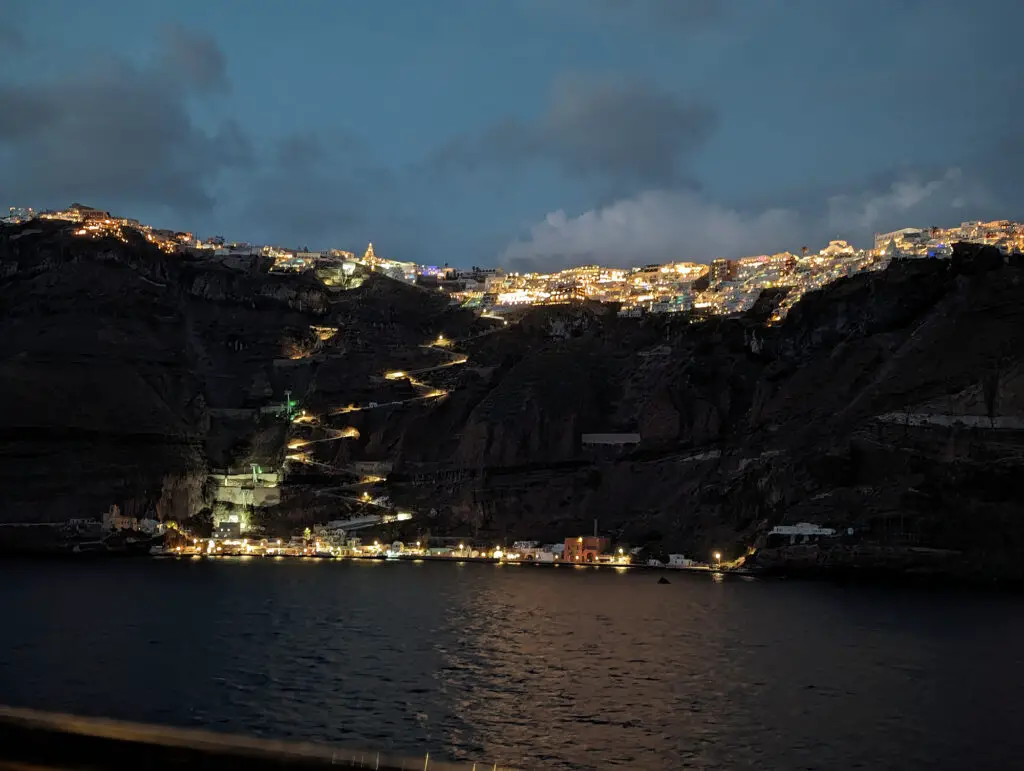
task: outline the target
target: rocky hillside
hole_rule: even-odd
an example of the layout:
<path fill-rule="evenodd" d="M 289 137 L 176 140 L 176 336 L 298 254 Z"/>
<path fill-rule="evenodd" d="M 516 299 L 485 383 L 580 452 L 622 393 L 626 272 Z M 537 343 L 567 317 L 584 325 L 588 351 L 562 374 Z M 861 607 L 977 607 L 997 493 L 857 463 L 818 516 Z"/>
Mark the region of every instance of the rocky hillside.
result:
<path fill-rule="evenodd" d="M 287 397 L 323 418 L 322 426 L 357 427 L 357 440 L 316 446 L 314 455 L 342 468 L 354 458 L 387 457 L 402 434 L 404 410 L 361 413 L 332 421 L 329 413 L 346 404 L 390 401 L 418 395 L 407 382 L 381 380 L 388 368 L 430 366 L 438 358 L 420 345 L 440 333 L 468 338 L 481 326 L 473 314 L 450 309 L 447 297 L 365 273 L 338 289 L 326 286 L 312 274 L 271 274 L 259 260 L 239 261 L 231 268 L 217 261 L 163 253 L 133 231 L 125 230 L 127 240 L 76 238 L 65 223 L 36 221 L 0 230 L 0 396 L 9 407 L 0 418 L 0 487 L 4 498 L 0 522 L 54 522 L 96 517 L 116 503 L 124 514 L 182 519 L 220 506 L 215 489 L 218 476 L 248 474 L 254 463 L 276 480 L 287 478 L 286 447 L 294 428 L 285 415 Z M 279 514 L 286 518 L 289 504 L 303 501 L 302 466 Z M 336 503 L 324 515 L 337 515 Z"/>
<path fill-rule="evenodd" d="M 408 501 L 437 507 L 446 527 L 504 537 L 559 537 L 591 529 L 592 519 L 627 542 L 648 544 L 653 551 L 682 550 L 702 558 L 714 549 L 738 558 L 774 524 L 813 521 L 855 532 L 829 549 L 760 550 L 751 561 L 766 566 L 908 566 L 1019 575 L 1024 513 L 1024 269 L 989 250 L 960 248 L 953 260 L 896 263 L 883 273 L 855 276 L 804 298 L 782 325 L 767 327 L 754 318 L 714 320 L 700 325 L 660 317 L 637 323 L 583 309 L 532 331 L 525 325 L 470 354 L 494 367 L 409 429 L 400 451 Z M 639 432 L 640 446 L 617 457 L 603 457 L 580 445 L 581 433 Z"/>
<path fill-rule="evenodd" d="M 55 223 L 36 223 L 0 230 L 0 395 L 8 406 L 0 418 L 0 490 L 4 492 L 3 522 L 57 521 L 98 514 L 115 502 L 127 512 L 183 518 L 215 505 L 210 480 L 227 471 L 245 473 L 252 463 L 279 474 L 281 494 L 263 505 L 266 525 L 324 520 L 351 510 L 349 478 L 361 460 L 393 468 L 387 482 L 369 489 L 416 513 L 414 532 L 498 538 L 560 539 L 593 527 L 656 552 L 683 551 L 699 558 L 718 550 L 766 567 L 917 569 L 1020 577 L 1024 532 L 1018 523 L 1024 514 L 1024 267 L 988 249 L 958 248 L 953 260 L 897 262 L 884 272 L 855 276 L 804 297 L 781 325 L 764 325 L 776 295 L 745 317 L 695 323 L 681 315 L 620 320 L 610 309 L 588 305 L 534 309 L 509 326 L 449 307 L 446 296 L 370 274 L 345 286 L 325 286 L 315 275 L 270 275 L 256 262 L 240 269 L 157 251 L 144 241 L 77 239 Z M 820 522 L 850 533 L 824 547 L 765 548 L 764 535 L 774 523 Z M 583 443 L 586 434 L 629 434 L 640 442 L 620 448 Z M 315 421 L 295 426 L 281 414 L 288 392 Z M 423 347 L 440 335 L 458 342 L 453 350 Z M 394 370 L 425 374 L 387 379 Z M 464 365 L 433 369 L 462 356 Z"/>
<path fill-rule="evenodd" d="M 95 241 L 73 237 L 57 223 L 34 222 L 0 231 L 0 398 L 7 406 L 0 416 L 0 486 L 4 501 L 0 517 L 13 522 L 56 521 L 97 516 L 116 502 L 125 513 L 185 516 L 201 505 L 208 469 L 239 459 L 276 463 L 287 426 L 260 418 L 259 407 L 281 398 L 285 388 L 300 390 L 311 374 L 301 368 L 279 366 L 293 347 L 313 340 L 309 327 L 328 311 L 327 295 L 319 284 L 297 277 L 251 275 L 161 252 L 140 237 L 125 243 L 113 238 Z"/>

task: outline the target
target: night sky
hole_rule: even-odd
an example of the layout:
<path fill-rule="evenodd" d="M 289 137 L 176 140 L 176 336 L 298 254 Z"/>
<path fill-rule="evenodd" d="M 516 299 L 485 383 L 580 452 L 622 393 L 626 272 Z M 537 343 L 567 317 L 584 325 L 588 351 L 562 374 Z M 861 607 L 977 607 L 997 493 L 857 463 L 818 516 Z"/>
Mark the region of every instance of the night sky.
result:
<path fill-rule="evenodd" d="M 421 262 L 548 268 L 590 262 L 621 265 L 791 250 L 841 237 L 866 246 L 877 229 L 956 224 L 968 218 L 1024 218 L 1023 59 L 1015 42 L 1024 26 L 1024 3 L 1016 0 L 322 0 L 23 1 L 0 0 L 0 204 L 63 207 L 76 200 L 162 226 L 260 243 L 362 250 L 371 239 L 379 254 Z"/>

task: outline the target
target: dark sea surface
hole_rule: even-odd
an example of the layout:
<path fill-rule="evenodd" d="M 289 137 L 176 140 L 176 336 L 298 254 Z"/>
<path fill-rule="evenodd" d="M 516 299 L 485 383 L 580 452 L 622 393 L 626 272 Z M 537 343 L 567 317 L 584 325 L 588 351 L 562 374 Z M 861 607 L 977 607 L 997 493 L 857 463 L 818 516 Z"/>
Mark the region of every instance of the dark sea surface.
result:
<path fill-rule="evenodd" d="M 669 575 L 671 585 L 658 585 L 658 573 L 520 566 L 259 560 L 123 560 L 101 564 L 0 562 L 0 703 L 278 738 L 291 738 L 454 760 L 501 762 L 524 768 L 905 769 L 1010 769 L 1024 765 L 1024 599 L 1015 595 L 714 578 L 709 575 Z"/>

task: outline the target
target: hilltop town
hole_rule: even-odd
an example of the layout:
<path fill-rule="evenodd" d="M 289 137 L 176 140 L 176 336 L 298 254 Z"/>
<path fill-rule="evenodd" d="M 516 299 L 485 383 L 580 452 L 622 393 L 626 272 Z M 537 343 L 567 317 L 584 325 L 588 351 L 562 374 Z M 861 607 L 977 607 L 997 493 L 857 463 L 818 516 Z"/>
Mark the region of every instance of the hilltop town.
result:
<path fill-rule="evenodd" d="M 1020 562 L 1010 512 L 1021 503 L 1013 481 L 1023 467 L 1021 226 L 1002 221 L 880 234 L 870 250 L 835 241 L 820 251 L 623 269 L 584 267 L 544 276 L 422 265 L 340 250 L 314 251 L 196 239 L 76 204 L 61 212 L 13 211 L 0 231 L 0 299 L 5 309 L 0 345 L 0 398 L 13 405 L 0 423 L 6 441 L 0 480 L 6 493 L 0 549 L 19 544 L 99 548 L 156 533 L 181 553 L 396 555 L 493 559 L 526 554 L 541 562 L 584 542 L 595 564 L 663 563 L 774 567 L 799 564 L 1016 575 Z"/>
<path fill-rule="evenodd" d="M 435 266 L 377 256 L 371 243 L 362 255 L 341 249 L 314 251 L 227 241 L 222 237 L 197 238 L 193 233 L 156 228 L 77 203 L 64 210 L 37 212 L 31 209 L 12 207 L 4 221 L 12 225 L 36 217 L 75 224 L 74 235 L 87 238 L 110 236 L 124 240 L 124 231 L 133 229 L 166 253 L 180 252 L 230 263 L 257 257 L 266 258 L 269 272 L 316 271 L 328 285 L 344 284 L 359 264 L 396 280 L 443 291 L 460 307 L 501 315 L 529 307 L 587 301 L 617 304 L 620 316 L 636 318 L 646 314 L 689 312 L 699 316 L 728 315 L 750 310 L 764 289 L 784 289 L 784 295 L 770 317 L 771 324 L 780 321 L 803 295 L 839 279 L 869 271 L 884 270 L 891 260 L 909 258 L 948 258 L 956 242 L 989 245 L 1008 255 L 1024 250 L 1024 224 L 1006 220 L 962 223 L 954 227 L 906 228 L 876 235 L 871 248 L 856 248 L 845 241 L 834 240 L 816 252 L 804 246 L 798 254 L 786 252 L 713 260 L 708 264 L 679 261 L 625 268 L 592 265 L 575 267 L 549 274 L 508 272 L 500 268 Z"/>

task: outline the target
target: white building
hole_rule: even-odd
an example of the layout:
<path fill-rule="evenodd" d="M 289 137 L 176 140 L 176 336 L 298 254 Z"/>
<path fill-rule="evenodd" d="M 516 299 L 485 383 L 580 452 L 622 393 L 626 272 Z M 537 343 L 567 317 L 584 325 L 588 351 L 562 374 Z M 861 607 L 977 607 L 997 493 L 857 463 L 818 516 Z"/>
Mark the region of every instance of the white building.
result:
<path fill-rule="evenodd" d="M 145 518 L 138 521 L 138 529 L 142 532 L 150 536 L 161 534 L 165 531 L 165 526 L 158 520 L 150 518 Z"/>
<path fill-rule="evenodd" d="M 338 548 L 347 546 L 349 541 L 346 529 L 339 525 L 338 520 L 324 525 L 315 525 L 313 528 L 313 533 L 316 540 L 324 543 L 330 546 Z"/>
<path fill-rule="evenodd" d="M 103 514 L 102 526 L 104 531 L 109 532 L 121 530 L 133 530 L 137 528 L 138 523 L 136 518 L 127 516 L 122 514 L 118 505 L 114 504 L 110 509 Z"/>
<path fill-rule="evenodd" d="M 230 519 L 220 520 L 215 526 L 213 533 L 214 539 L 238 539 L 241 535 L 241 524 L 238 520 L 237 514 Z"/>
<path fill-rule="evenodd" d="M 775 536 L 774 540 L 787 541 L 791 544 L 816 542 L 820 537 L 828 537 L 836 535 L 836 529 L 824 527 L 809 522 L 802 522 L 794 525 L 775 525 L 769 533 L 769 538 Z"/>
<path fill-rule="evenodd" d="M 833 257 L 847 257 L 854 256 L 856 252 L 855 248 L 847 242 L 843 240 L 831 240 L 828 245 L 819 252 L 820 256 Z"/>
<path fill-rule="evenodd" d="M 912 245 L 917 245 L 926 241 L 928 237 L 921 228 L 904 228 L 889 233 L 875 234 L 874 244 L 876 250 L 881 250 L 886 248 L 891 240 L 900 248 L 904 249 Z"/>

